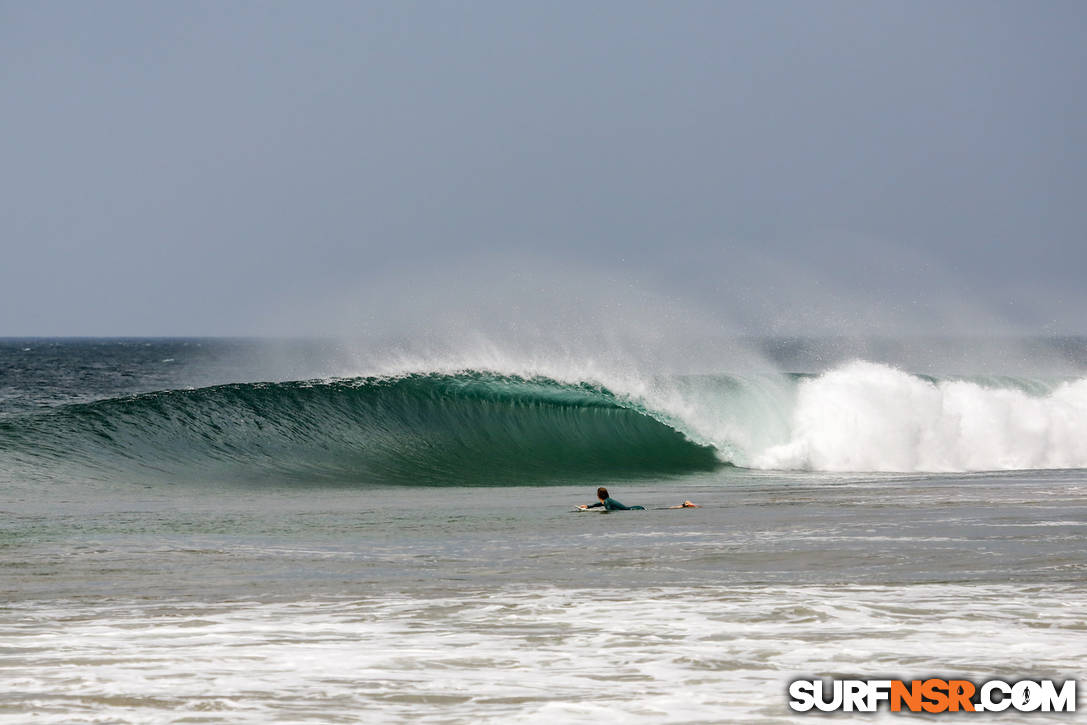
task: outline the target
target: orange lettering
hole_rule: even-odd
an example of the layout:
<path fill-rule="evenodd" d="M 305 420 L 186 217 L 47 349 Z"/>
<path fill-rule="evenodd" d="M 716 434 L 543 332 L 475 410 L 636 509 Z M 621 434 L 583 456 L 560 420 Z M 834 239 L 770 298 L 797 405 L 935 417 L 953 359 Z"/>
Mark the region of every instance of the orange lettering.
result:
<path fill-rule="evenodd" d="M 958 712 L 960 708 L 965 711 L 974 711 L 975 709 L 971 699 L 975 692 L 975 688 L 974 684 L 966 680 L 952 680 L 948 682 L 949 704 L 949 711 Z"/>
<path fill-rule="evenodd" d="M 890 692 L 890 708 L 892 712 L 900 712 L 904 700 L 909 711 L 914 712 L 920 711 L 922 706 L 921 691 L 921 681 L 913 680 L 908 688 L 903 681 L 897 680 L 892 681 Z"/>
<path fill-rule="evenodd" d="M 948 706 L 948 698 L 946 694 L 948 687 L 948 683 L 943 680 L 934 678 L 924 681 L 921 689 L 923 697 L 929 701 L 921 703 L 924 711 L 931 713 L 938 713 L 946 711 Z"/>

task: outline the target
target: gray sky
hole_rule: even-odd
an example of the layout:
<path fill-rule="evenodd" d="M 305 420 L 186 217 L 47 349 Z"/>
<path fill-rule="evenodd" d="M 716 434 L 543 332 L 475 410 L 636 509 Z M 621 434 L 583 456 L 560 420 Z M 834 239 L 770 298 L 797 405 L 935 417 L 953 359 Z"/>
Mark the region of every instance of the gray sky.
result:
<path fill-rule="evenodd" d="M 463 325 L 493 315 L 518 325 L 578 314 L 621 322 L 663 307 L 712 327 L 753 332 L 1087 332 L 1087 4 L 1080 2 L 623 2 L 174 2 L 0 2 L 0 335 L 140 335 L 350 333 L 376 327 Z"/>

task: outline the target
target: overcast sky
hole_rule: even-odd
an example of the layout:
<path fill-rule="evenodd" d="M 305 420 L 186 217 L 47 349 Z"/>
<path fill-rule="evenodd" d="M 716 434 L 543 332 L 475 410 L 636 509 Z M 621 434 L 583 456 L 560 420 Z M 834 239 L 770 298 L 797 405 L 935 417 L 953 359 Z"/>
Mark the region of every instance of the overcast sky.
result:
<path fill-rule="evenodd" d="M 346 333 L 371 325 L 424 326 L 494 314 L 526 322 L 573 314 L 634 317 L 659 304 L 698 315 L 706 324 L 753 332 L 1087 332 L 1087 2 L 386 2 L 0 2 L 0 335 L 153 335 Z"/>

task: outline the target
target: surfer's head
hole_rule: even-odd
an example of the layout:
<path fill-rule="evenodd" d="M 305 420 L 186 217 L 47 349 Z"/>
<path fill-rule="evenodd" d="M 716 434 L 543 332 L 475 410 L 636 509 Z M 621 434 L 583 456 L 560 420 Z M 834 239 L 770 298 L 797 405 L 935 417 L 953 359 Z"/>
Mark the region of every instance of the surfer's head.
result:
<path fill-rule="evenodd" d="M 598 498 L 602 501 L 609 498 L 609 494 L 606 488 L 602 487 L 598 487 L 597 494 Z"/>

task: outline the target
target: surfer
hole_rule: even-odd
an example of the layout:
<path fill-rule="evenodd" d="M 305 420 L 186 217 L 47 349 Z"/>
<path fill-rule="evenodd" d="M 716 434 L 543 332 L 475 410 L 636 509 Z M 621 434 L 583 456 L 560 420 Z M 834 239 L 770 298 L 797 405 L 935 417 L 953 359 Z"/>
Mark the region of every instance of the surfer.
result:
<path fill-rule="evenodd" d="M 686 499 L 682 504 L 668 507 L 670 509 L 693 508 L 697 508 L 702 507 Z"/>
<path fill-rule="evenodd" d="M 616 500 L 610 497 L 606 488 L 600 486 L 597 491 L 598 502 L 593 504 L 579 506 L 580 509 L 589 509 L 603 506 L 607 511 L 620 510 L 645 510 L 643 506 L 627 506 Z"/>

